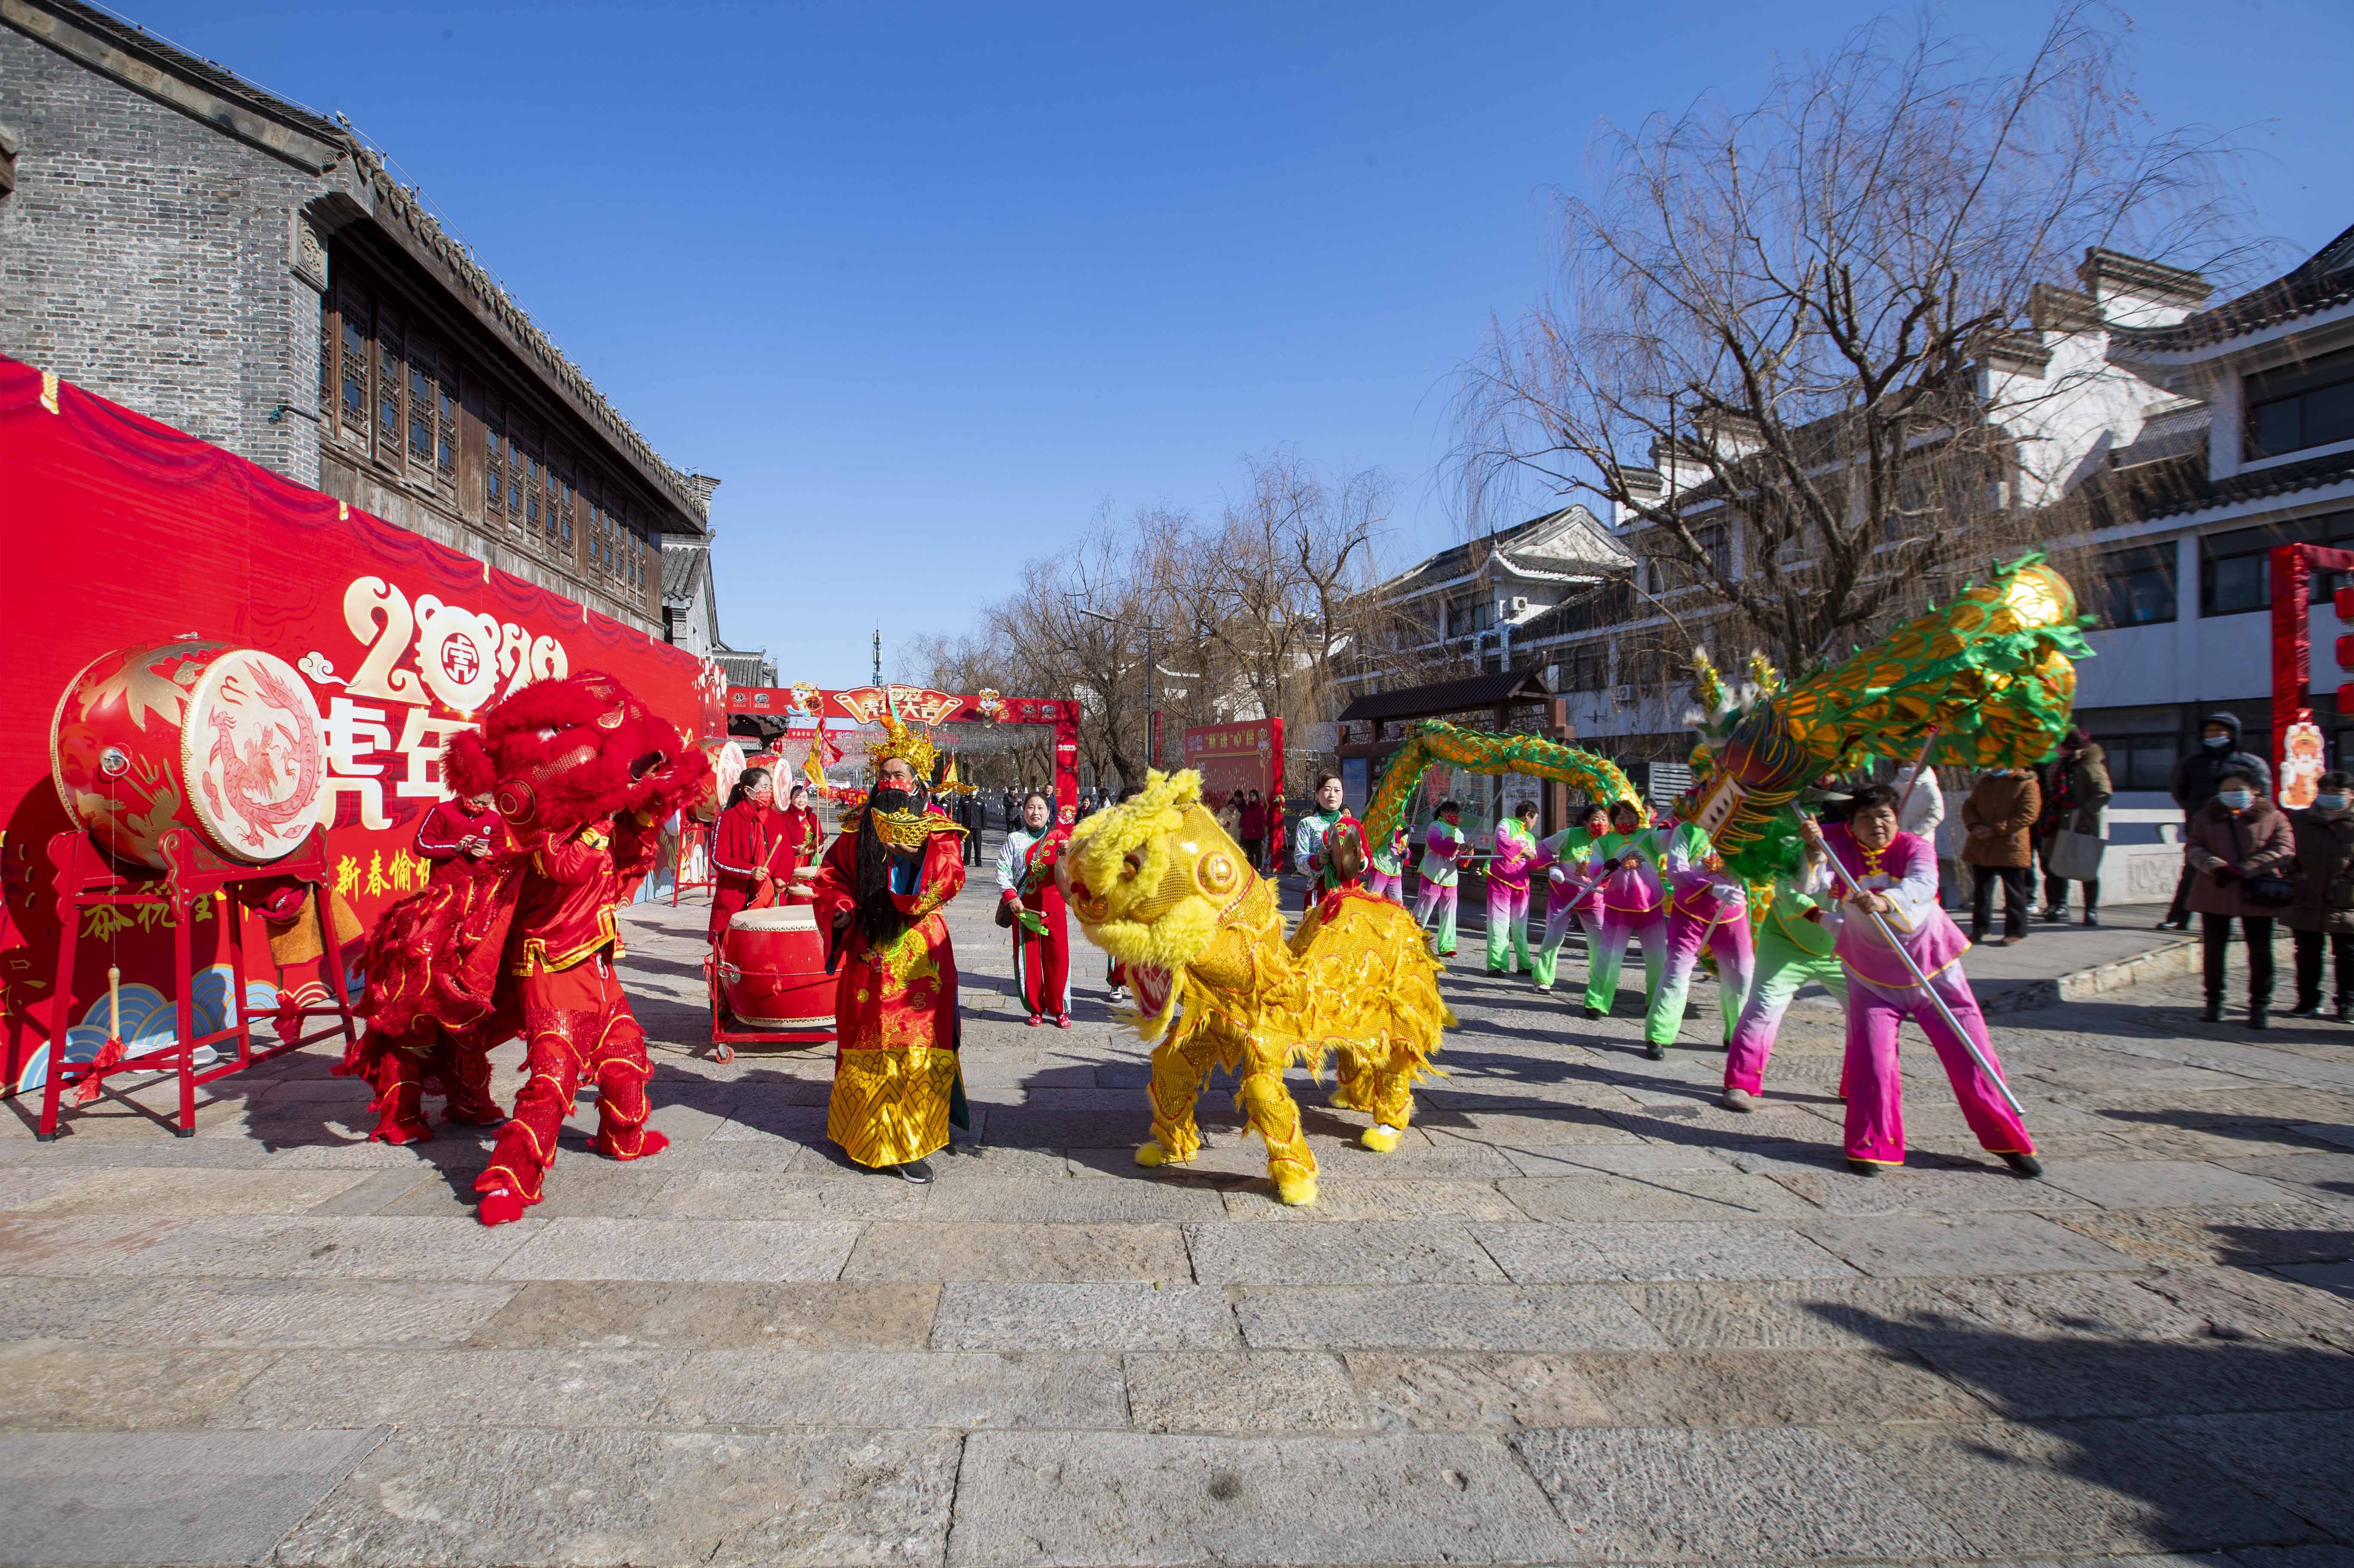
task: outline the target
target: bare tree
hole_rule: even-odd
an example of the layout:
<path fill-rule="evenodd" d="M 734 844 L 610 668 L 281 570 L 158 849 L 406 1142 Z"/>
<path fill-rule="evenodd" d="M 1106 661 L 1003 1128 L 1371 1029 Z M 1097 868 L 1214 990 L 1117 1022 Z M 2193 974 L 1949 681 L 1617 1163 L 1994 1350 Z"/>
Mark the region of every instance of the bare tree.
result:
<path fill-rule="evenodd" d="M 1597 197 L 1564 200 L 1564 291 L 1493 334 L 1463 388 L 1464 472 L 1473 516 L 1530 488 L 1594 496 L 1638 520 L 1631 543 L 1654 563 L 1653 589 L 1695 588 L 1716 629 L 1756 639 L 1787 666 L 1803 668 L 1875 631 L 2036 529 L 2021 501 L 2066 482 L 2066 474 L 2039 474 L 2016 400 L 2073 396 L 2068 375 L 2003 376 L 2004 365 L 2039 354 L 2052 294 L 2038 289 L 2094 245 L 2211 266 L 2227 210 L 2211 144 L 2147 125 L 2134 103 L 2109 11 L 2069 5 L 2017 71 L 1984 69 L 1927 28 L 1867 26 L 1828 59 L 1780 69 L 1756 109 L 1731 114 L 1709 104 L 1597 138 Z"/>

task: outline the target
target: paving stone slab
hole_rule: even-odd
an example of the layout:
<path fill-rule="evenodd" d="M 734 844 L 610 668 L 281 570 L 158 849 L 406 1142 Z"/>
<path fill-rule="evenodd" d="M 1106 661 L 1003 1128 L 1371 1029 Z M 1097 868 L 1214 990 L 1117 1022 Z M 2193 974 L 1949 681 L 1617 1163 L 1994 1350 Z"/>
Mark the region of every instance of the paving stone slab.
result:
<path fill-rule="evenodd" d="M 1987 1275 L 2074 1270 L 2136 1270 L 2142 1260 L 2036 1214 L 1998 1213 L 1958 1217 L 1892 1215 L 1822 1220 L 1804 1227 L 1805 1235 L 1863 1272 L 1885 1277 Z"/>
<path fill-rule="evenodd" d="M 1008 1352 L 866 1352 L 778 1350 L 720 1350 L 696 1352 L 668 1380 L 662 1399 L 661 1424 L 692 1427 L 841 1428 L 1124 1427 L 1129 1419 L 1119 1359 L 1106 1355 Z"/>
<path fill-rule="evenodd" d="M 2354 1151 L 2331 1151 L 2234 1159 L 2226 1162 L 2233 1171 L 2288 1186 L 2311 1200 L 2341 1204 L 2354 1203 Z"/>
<path fill-rule="evenodd" d="M 208 1279 L 144 1281 L 133 1289 L 113 1279 L 0 1279 L 0 1319 L 11 1335 L 134 1348 L 245 1349 L 377 1346 L 419 1350 L 460 1342 L 501 1309 L 515 1293 L 516 1287 L 468 1284 Z"/>
<path fill-rule="evenodd" d="M 2338 1543 L 2354 1542 L 2354 1489 L 2348 1486 L 2348 1456 L 2354 1453 L 2354 1411 L 2173 1416 L 2156 1423 L 2157 1429 L 2192 1460 L 2225 1472 L 2295 1516 L 2300 1526 L 2307 1521 L 2336 1537 Z M 2311 1530 L 2296 1530 L 2270 1537 L 2280 1542 L 2311 1538 Z M 2261 1542 L 2266 1537 L 2252 1532 L 2241 1535 L 2242 1541 Z"/>
<path fill-rule="evenodd" d="M 2209 1320 L 2149 1289 L 2146 1277 L 2080 1273 L 1946 1279 L 1937 1282 L 1940 1292 L 1978 1323 L 2001 1335 L 2023 1341 L 2057 1339 L 2136 1341 L 2153 1344 L 2202 1339 L 2211 1331 Z"/>
<path fill-rule="evenodd" d="M 2146 1263 L 2171 1266 L 2250 1266 L 2343 1260 L 2354 1255 L 2354 1219 L 2319 1205 L 2293 1202 L 2235 1208 L 2104 1211 L 2061 1217 L 2069 1229 Z"/>
<path fill-rule="evenodd" d="M 2006 1336 L 1958 1337 L 1950 1344 L 1923 1347 L 1920 1355 L 2008 1420 L 2031 1421 L 2054 1417 L 2165 1415 L 2258 1411 L 2354 1409 L 2354 1359 L 2321 1347 L 2206 1340 L 2168 1345 L 2062 1340 L 2020 1343 Z"/>
<path fill-rule="evenodd" d="M 1182 1233 L 1173 1224 L 1101 1224 L 882 1223 L 867 1227 L 841 1273 L 844 1280 L 1021 1281 L 1156 1280 L 1191 1284 L 1193 1277 Z"/>
<path fill-rule="evenodd" d="M 938 1287 L 928 1284 L 891 1284 L 594 1281 L 542 1281 L 509 1287 L 514 1298 L 483 1321 L 466 1342 L 487 1348 L 639 1347 L 691 1349 L 758 1347 L 859 1350 L 920 1349 L 929 1339 Z"/>
<path fill-rule="evenodd" d="M 1287 1223 L 1459 1220 L 1511 1221 L 1524 1217 L 1522 1212 L 1490 1181 L 1373 1179 L 1330 1177 L 1320 1179 L 1317 1202 L 1297 1206 L 1268 1202 L 1261 1191 L 1229 1191 L 1225 1193 L 1228 1219 L 1240 1223 L 1282 1222 Z"/>
<path fill-rule="evenodd" d="M 16 1563 L 246 1563 L 265 1561 L 281 1540 L 386 1436 L 382 1431 L 302 1431 L 265 1433 L 0 1434 L 0 1516 L 7 1519 L 6 1559 Z"/>
<path fill-rule="evenodd" d="M 1989 1409 L 1907 1350 L 1882 1348 L 1872 1350 L 1756 1350 L 1581 1356 L 1577 1365 L 1615 1417 L 1599 1425 L 1628 1426 L 1764 1427 L 1840 1425 L 1865 1416 L 1873 1421 L 1983 1420 Z"/>
<path fill-rule="evenodd" d="M 1966 1540 L 1834 1436 L 1805 1428 L 1709 1430 L 1603 1427 L 1523 1432 L 1511 1438 L 1576 1537 L 1576 1561 L 1746 1561 L 1819 1558 L 1911 1559 L 1967 1556 Z"/>
<path fill-rule="evenodd" d="M 192 1221 L 153 1245 L 116 1260 L 108 1273 L 132 1277 L 341 1278 L 480 1280 L 541 1234 L 547 1222 L 527 1219 L 491 1229 L 471 1219 L 373 1216 L 334 1217 L 234 1215 Z"/>
<path fill-rule="evenodd" d="M 1534 1178 L 1621 1176 L 1643 1178 L 1680 1171 L 1723 1172 L 1733 1165 L 1716 1150 L 1698 1142 L 1658 1143 L 1637 1140 L 1631 1134 L 1623 1134 L 1617 1141 L 1517 1147 L 1503 1150 L 1520 1175 Z"/>
<path fill-rule="evenodd" d="M 1248 1344 L 1257 1349 L 1545 1351 L 1665 1348 L 1658 1333 L 1606 1286 L 1586 1285 L 1429 1285 L 1246 1287 L 1235 1293 L 1235 1312 Z"/>
<path fill-rule="evenodd" d="M 2281 1202 L 2286 1195 L 2280 1187 L 2257 1176 L 2206 1161 L 2152 1160 L 2075 1160 L 2054 1163 L 2044 1182 L 2020 1185 L 2049 1185 L 2087 1199 L 2105 1209 L 2140 1209 L 2265 1204 Z"/>
<path fill-rule="evenodd" d="M 1345 1358 L 1363 1404 L 1379 1428 L 1385 1431 L 1491 1431 L 1612 1424 L 1617 1420 L 1585 1372 L 1587 1359 L 1583 1356 L 1486 1352 L 1435 1355 L 1352 1351 Z"/>
<path fill-rule="evenodd" d="M 34 1340 L 0 1344 L 0 1429 L 133 1431 L 193 1427 L 203 1425 L 207 1415 L 273 1361 L 270 1352 L 165 1349 L 133 1351 Z"/>
<path fill-rule="evenodd" d="M 949 1560 L 959 1568 L 1021 1568 L 1047 1564 L 1521 1563 L 1559 1560 L 1573 1554 L 1574 1542 L 1503 1445 L 1492 1438 L 1414 1435 L 1255 1438 L 1132 1434 L 979 1433 L 967 1440 Z"/>
<path fill-rule="evenodd" d="M 1411 1223 L 1364 1223 L 1347 1226 L 1197 1224 L 1185 1227 L 1195 1277 L 1205 1284 L 1270 1285 L 1363 1284 L 1497 1281 L 1505 1277 L 1469 1228 L 1452 1221 Z"/>
<path fill-rule="evenodd" d="M 680 1281 L 822 1281 L 837 1277 L 862 1229 L 849 1222 L 717 1221 L 572 1218 L 546 1222 L 539 1233 L 498 1266 L 496 1277 L 517 1280 L 557 1279 Z"/>
<path fill-rule="evenodd" d="M 1855 1271 L 1799 1231 L 1781 1224 L 1662 1223 L 1482 1225 L 1474 1230 L 1480 1243 L 1511 1278 L 1522 1284 L 1580 1280 L 1836 1278 L 1850 1277 Z"/>
<path fill-rule="evenodd" d="M 1867 1427 L 1847 1434 L 1847 1442 L 1867 1458 L 1885 1488 L 1902 1488 L 1966 1539 L 1971 1555 L 2035 1557 L 2200 1549 L 2324 1539 L 2311 1525 L 2214 1467 L 2169 1446 L 2152 1425 L 2124 1421 L 2057 1421 L 2036 1426 L 2002 1424 Z"/>
<path fill-rule="evenodd" d="M 1065 1222 L 1173 1222 L 1218 1220 L 1225 1216 L 1225 1205 L 1217 1192 L 1182 1181 L 1136 1176 L 1114 1182 L 1076 1177 L 1047 1181 L 1019 1180 L 968 1182 L 937 1191 L 923 1215 L 928 1221 Z M 1139 1171 L 1130 1160 L 1129 1171 Z"/>
<path fill-rule="evenodd" d="M 422 1563 L 706 1563 L 720 1567 L 930 1564 L 941 1563 L 960 1441 L 953 1433 L 742 1434 L 476 1429 L 398 1434 L 371 1454 L 280 1548 L 277 1563 L 333 1568 Z"/>
<path fill-rule="evenodd" d="M 2009 1211 L 2081 1210 L 2091 1206 L 2086 1199 L 2051 1181 L 2021 1181 L 2006 1168 L 1975 1165 L 1964 1170 L 1897 1168 L 1872 1179 L 1860 1179 L 1842 1170 L 1778 1168 L 1770 1172 L 1775 1181 L 1822 1211 L 1843 1217 L 1894 1213 L 1945 1214 Z"/>
<path fill-rule="evenodd" d="M 0 1275 L 24 1275 L 54 1277 L 84 1277 L 121 1273 L 127 1261 L 186 1228 L 190 1221 L 113 1215 L 58 1216 L 0 1214 Z"/>
<path fill-rule="evenodd" d="M 1981 1324 L 1940 1288 L 1944 1281 L 1850 1278 L 1845 1279 L 1631 1284 L 1615 1287 L 1669 1345 L 1690 1350 L 1763 1350 L 1903 1348 L 1943 1339 Z"/>
<path fill-rule="evenodd" d="M 1099 1351 L 1221 1350 L 1237 1348 L 1235 1319 L 1224 1290 L 1214 1287 L 1134 1282 L 1044 1283 L 960 1282 L 943 1286 L 931 1339 L 934 1350 L 1073 1351 Z"/>
<path fill-rule="evenodd" d="M 0 1212 L 19 1211 L 37 1203 L 61 1189 L 73 1185 L 86 1178 L 81 1169 L 52 1169 L 18 1168 L 0 1169 Z"/>
<path fill-rule="evenodd" d="M 1373 1425 L 1360 1404 L 1347 1367 L 1336 1357 L 1312 1352 L 1139 1352 L 1124 1359 L 1130 1425 L 1146 1432 L 1217 1434 L 1286 1432 L 1342 1432 L 1370 1430 Z"/>
<path fill-rule="evenodd" d="M 1776 1218 L 1811 1218 L 1822 1213 L 1819 1207 L 1765 1177 L 1741 1173 L 1712 1160 L 1712 1168 L 1634 1174 L 1522 1178 L 1500 1183 L 1500 1190 L 1531 1220 L 1564 1223 L 1729 1221 Z"/>
<path fill-rule="evenodd" d="M 387 1425 L 403 1428 L 502 1426 L 641 1426 L 650 1425 L 663 1398 L 665 1380 L 685 1361 L 686 1351 L 639 1349 L 558 1350 L 442 1350 L 426 1357 L 405 1351 L 305 1350 L 286 1352 L 213 1413 L 209 1424 L 216 1427 L 282 1428 L 306 1418 L 351 1426 Z"/>

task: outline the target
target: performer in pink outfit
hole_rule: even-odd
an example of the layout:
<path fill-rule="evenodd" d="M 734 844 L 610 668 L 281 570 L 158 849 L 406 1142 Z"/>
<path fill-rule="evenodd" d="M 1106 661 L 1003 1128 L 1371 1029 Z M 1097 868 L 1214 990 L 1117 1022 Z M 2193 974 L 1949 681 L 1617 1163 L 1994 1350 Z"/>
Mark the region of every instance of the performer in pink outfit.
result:
<path fill-rule="evenodd" d="M 1488 869 L 1487 969 L 1490 974 L 1503 974 L 1514 963 L 1524 972 L 1532 970 L 1527 940 L 1531 869 L 1540 852 L 1533 827 L 1541 808 L 1531 800 L 1517 806 L 1512 814 L 1498 823 L 1492 838 L 1492 853 Z"/>
<path fill-rule="evenodd" d="M 1646 1007 L 1659 990 L 1663 969 L 1666 922 L 1665 890 L 1659 875 L 1659 849 L 1654 834 L 1644 830 L 1645 810 L 1633 800 L 1619 800 L 1610 806 L 1610 832 L 1596 845 L 1593 901 L 1596 927 L 1583 1013 L 1589 1021 L 1606 1016 L 1613 1007 L 1627 940 L 1633 936 L 1643 950 L 1646 970 Z"/>
<path fill-rule="evenodd" d="M 1703 950 L 1715 956 L 1725 1041 L 1729 1044 L 1747 998 L 1755 966 L 1744 884 L 1724 867 L 1707 834 L 1692 822 L 1680 821 L 1659 830 L 1666 843 L 1661 859 L 1661 876 L 1670 894 L 1663 973 L 1650 998 L 1646 1019 L 1646 1054 L 1659 1060 L 1681 1026 L 1692 975 Z"/>
<path fill-rule="evenodd" d="M 1849 978 L 1843 1089 L 1846 1096 L 1845 1146 L 1850 1170 L 1867 1177 L 1903 1161 L 1903 1096 L 1898 1057 L 1899 1026 L 1908 1018 L 1920 1027 L 1937 1054 L 1970 1129 L 1987 1150 L 1999 1155 L 2022 1178 L 2041 1175 L 2031 1140 L 2020 1118 L 1987 1079 L 1929 994 L 1933 991 L 1995 1072 L 2001 1068 L 1959 960 L 1970 945 L 1938 905 L 1938 870 L 1934 850 L 1924 839 L 1897 832 L 1897 795 L 1889 786 L 1874 784 L 1855 790 L 1848 823 L 1825 829 L 1802 817 L 1800 825 L 1810 849 L 1804 892 L 1837 895 L 1828 913 L 1835 928 L 1835 951 Z M 1834 857 L 1862 891 L 1850 897 L 1823 857 Z M 1926 988 L 1914 980 L 1890 942 L 1893 937 L 1928 981 Z"/>

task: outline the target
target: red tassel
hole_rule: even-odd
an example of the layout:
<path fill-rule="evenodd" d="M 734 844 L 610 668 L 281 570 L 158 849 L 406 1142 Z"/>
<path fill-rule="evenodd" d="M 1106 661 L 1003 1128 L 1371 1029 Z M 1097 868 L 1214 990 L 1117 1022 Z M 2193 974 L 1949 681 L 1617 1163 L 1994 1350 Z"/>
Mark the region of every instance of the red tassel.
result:
<path fill-rule="evenodd" d="M 103 1075 L 125 1059 L 126 1050 L 120 1038 L 109 1037 L 76 1086 L 73 1103 L 78 1106 L 86 1105 L 98 1098 Z"/>

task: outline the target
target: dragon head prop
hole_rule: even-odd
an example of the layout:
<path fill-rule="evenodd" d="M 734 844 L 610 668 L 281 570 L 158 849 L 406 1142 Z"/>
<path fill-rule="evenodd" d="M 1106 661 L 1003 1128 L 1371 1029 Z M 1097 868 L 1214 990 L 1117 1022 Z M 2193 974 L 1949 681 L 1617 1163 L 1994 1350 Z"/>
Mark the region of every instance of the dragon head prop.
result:
<path fill-rule="evenodd" d="M 674 726 L 654 714 L 618 681 L 602 673 L 586 673 L 528 685 L 483 711 L 481 728 L 453 736 L 444 753 L 444 781 L 460 796 L 488 795 L 516 836 L 567 836 L 589 822 L 627 810 L 642 810 L 657 819 L 692 802 L 710 778 L 711 763 Z"/>
<path fill-rule="evenodd" d="M 1055 873 L 1068 906 L 1087 938 L 1129 969 L 1143 1014 L 1150 1019 L 1166 1010 L 1177 976 L 1201 961 L 1223 929 L 1255 899 L 1274 909 L 1267 885 L 1249 870 L 1246 856 L 1201 801 L 1201 774 L 1190 769 L 1172 775 L 1150 771 L 1145 789 L 1127 802 L 1108 807 L 1077 823 Z"/>

